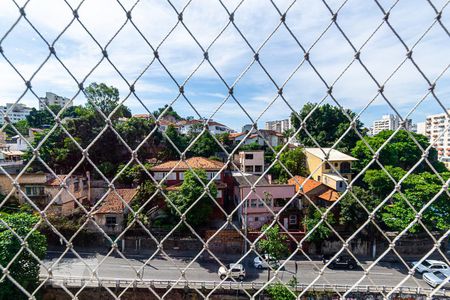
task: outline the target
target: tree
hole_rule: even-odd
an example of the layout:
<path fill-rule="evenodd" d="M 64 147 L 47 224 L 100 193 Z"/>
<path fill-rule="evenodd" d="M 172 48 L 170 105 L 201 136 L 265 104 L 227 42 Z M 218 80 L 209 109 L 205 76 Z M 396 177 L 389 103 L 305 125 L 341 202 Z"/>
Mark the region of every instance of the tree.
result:
<path fill-rule="evenodd" d="M 104 83 L 98 84 L 94 82 L 85 88 L 85 93 L 88 100 L 86 107 L 93 111 L 97 111 L 95 108 L 96 105 L 107 117 L 119 104 L 120 97 L 118 89 L 112 86 L 108 86 Z M 121 105 L 114 115 L 115 118 L 124 117 L 131 117 L 131 113 L 129 109 L 125 106 Z"/>
<path fill-rule="evenodd" d="M 169 125 L 166 130 L 165 133 L 166 136 L 164 136 L 165 151 L 161 151 L 159 154 L 160 157 L 165 160 L 172 160 L 181 158 L 178 152 L 182 153 L 185 150 L 189 142 L 187 136 L 181 135 L 178 131 L 173 125 Z M 178 151 L 174 148 L 177 147 Z"/>
<path fill-rule="evenodd" d="M 140 185 L 150 179 L 148 175 L 145 170 L 149 172 L 152 165 L 148 163 L 144 163 L 144 168 L 138 164 L 130 165 L 126 167 L 116 181 L 117 183 L 129 186 Z M 120 164 L 117 169 L 117 175 L 125 166 L 125 164 Z"/>
<path fill-rule="evenodd" d="M 296 295 L 298 294 L 294 292 L 294 291 L 297 284 L 297 279 L 294 277 L 287 283 L 287 287 L 285 284 L 279 283 L 270 284 L 266 290 L 270 297 L 274 300 L 293 300 L 297 299 Z"/>
<path fill-rule="evenodd" d="M 165 113 L 164 116 L 171 116 L 175 118 L 175 120 L 182 120 L 182 117 L 170 106 Z M 158 108 L 159 109 L 153 112 L 153 116 L 156 118 L 158 118 L 168 106 L 167 103 L 164 107 Z M 193 120 L 193 117 L 192 118 Z"/>
<path fill-rule="evenodd" d="M 174 209 L 177 208 L 180 213 L 185 213 L 188 209 L 194 203 L 200 198 L 200 199 L 186 214 L 186 222 L 190 225 L 194 227 L 202 225 L 208 221 L 209 217 L 213 210 L 214 204 L 208 194 L 204 194 L 204 188 L 202 183 L 206 185 L 208 181 L 206 173 L 204 170 L 196 169 L 192 172 L 189 170 L 184 173 L 184 179 L 178 191 L 172 191 L 168 193 L 168 197 L 171 201 L 170 203 L 166 198 L 167 205 L 171 210 L 172 214 L 179 218 L 180 214 Z M 208 190 L 214 200 L 217 195 L 217 189 L 214 183 L 211 183 Z M 193 172 L 197 175 L 196 177 Z"/>
<path fill-rule="evenodd" d="M 364 176 L 363 180 L 367 185 L 372 194 L 382 200 L 392 192 L 395 186 L 389 175 L 397 182 L 406 174 L 406 171 L 399 167 L 385 166 L 387 173 L 383 170 L 379 169 L 371 170 L 367 170 Z"/>
<path fill-rule="evenodd" d="M 328 225 L 323 221 L 318 227 L 314 229 L 314 227 L 320 222 L 322 218 L 322 214 L 325 210 L 325 208 L 321 208 L 320 211 L 314 207 L 310 205 L 308 208 L 308 213 L 303 222 L 305 226 L 308 233 L 315 229 L 308 237 L 308 241 L 320 242 L 328 238 L 332 233 L 332 232 Z M 326 218 L 327 222 L 331 225 L 335 223 L 335 220 L 332 212 L 328 213 Z"/>
<path fill-rule="evenodd" d="M 189 156 L 196 156 L 207 157 L 214 156 L 217 152 L 221 152 L 222 150 L 219 145 L 214 139 L 211 134 L 212 133 L 207 132 L 203 132 L 203 134 L 195 142 L 189 150 Z M 193 135 L 191 142 L 195 138 Z"/>
<path fill-rule="evenodd" d="M 302 148 L 298 147 L 293 149 L 286 148 L 279 156 L 279 162 L 273 165 L 269 172 L 272 174 L 277 181 L 285 183 L 288 179 L 292 177 L 286 170 L 287 169 L 293 176 L 298 175 L 303 176 L 307 176 L 306 157 Z M 279 146 L 274 150 L 278 151 L 282 148 Z M 275 153 L 272 158 L 272 162 L 276 157 Z M 284 167 L 281 165 L 283 163 Z"/>
<path fill-rule="evenodd" d="M 259 240 L 257 247 L 259 252 L 264 254 L 268 254 L 270 258 L 277 260 L 281 259 L 284 256 L 288 253 L 288 247 L 286 243 L 286 236 L 280 233 L 280 227 L 276 224 L 272 227 L 269 228 L 269 225 L 266 224 L 260 229 L 264 232 L 267 228 L 267 230 L 264 234 L 264 238 Z"/>
<path fill-rule="evenodd" d="M 357 186 L 354 186 L 352 189 L 353 196 L 349 192 L 339 201 L 340 215 L 339 220 L 339 224 L 344 225 L 354 230 L 358 228 L 367 221 L 368 215 L 361 205 L 361 204 L 365 206 L 369 212 L 372 212 L 379 203 L 380 201 L 375 197 L 367 190 Z M 354 198 L 356 197 L 359 201 L 359 202 Z"/>
<path fill-rule="evenodd" d="M 380 152 L 378 160 L 384 166 L 390 165 L 391 166 L 399 167 L 407 171 L 410 169 L 420 160 L 423 153 L 409 135 L 413 136 L 424 150 L 429 146 L 429 141 L 425 136 L 402 130 L 400 130 L 383 148 Z M 363 141 L 358 141 L 352 151 L 352 155 L 358 159 L 354 164 L 355 170 L 362 170 L 373 158 L 373 154 Z M 372 137 L 365 137 L 365 141 L 375 152 L 392 136 L 393 131 L 389 130 L 385 130 Z M 445 167 L 442 163 L 438 161 L 437 151 L 431 147 L 428 157 L 429 160 L 439 172 L 445 171 Z M 420 172 L 428 170 L 429 168 L 426 163 L 423 163 L 415 169 L 415 172 Z M 375 162 L 370 168 L 378 169 L 379 167 Z"/>
<path fill-rule="evenodd" d="M 27 115 L 26 119 L 28 123 L 29 126 L 33 128 L 45 128 L 54 125 L 54 118 L 48 109 L 38 110 L 34 108 L 32 108 L 29 115 Z M 49 105 L 48 108 L 56 115 L 61 110 L 61 106 L 57 105 Z"/>
<path fill-rule="evenodd" d="M 300 118 L 303 120 L 312 112 L 308 119 L 306 119 L 306 128 L 309 133 L 321 147 L 330 147 L 341 137 L 350 126 L 350 120 L 339 107 L 328 104 L 320 105 L 312 113 L 313 109 L 318 105 L 315 103 L 307 103 L 302 108 L 299 113 Z M 357 141 L 360 139 L 356 132 L 352 128 L 337 146 L 337 149 L 347 153 L 355 146 Z M 316 145 L 310 137 L 306 134 L 305 130 L 301 130 L 297 137 L 298 140 L 302 145 L 310 147 L 316 147 Z M 291 114 L 291 120 L 296 132 L 300 127 L 300 121 L 295 114 Z M 356 119 L 355 127 L 361 134 L 365 134 L 363 127 L 363 123 Z M 356 117 L 355 113 L 346 108 L 345 112 L 352 120 Z"/>
<path fill-rule="evenodd" d="M 35 224 L 39 221 L 39 217 L 26 213 L 4 214 L 0 215 L 4 223 L 0 223 L 0 265 L 5 266 L 10 263 L 19 252 L 22 247 L 21 242 L 4 224 L 5 223 L 19 236 L 23 239 L 30 233 Z M 23 250 L 14 261 L 9 268 L 9 274 L 27 291 L 32 292 L 38 286 L 39 272 L 40 267 L 38 262 L 27 250 Z M 46 237 L 39 232 L 35 230 L 27 238 L 28 249 L 34 253 L 39 259 L 43 259 L 45 255 L 47 247 Z M 7 278 L 2 282 L 0 282 L 0 299 L 29 299 Z"/>
<path fill-rule="evenodd" d="M 402 182 L 402 192 L 404 196 L 417 212 L 421 209 L 429 202 L 437 196 L 434 201 L 423 213 L 421 219 L 427 228 L 432 231 L 439 231 L 443 232 L 450 229 L 450 198 L 446 193 L 438 194 L 442 188 L 443 182 L 434 174 L 426 172 L 419 174 L 412 174 Z M 397 192 L 392 198 L 389 204 L 384 207 L 381 213 L 383 221 L 390 230 L 400 231 L 405 229 L 415 219 L 416 215 L 414 211 L 402 196 Z M 414 233 L 425 230 L 422 226 L 417 223 L 409 229 L 409 232 Z M 450 173 L 443 173 L 444 180 L 448 180 Z"/>

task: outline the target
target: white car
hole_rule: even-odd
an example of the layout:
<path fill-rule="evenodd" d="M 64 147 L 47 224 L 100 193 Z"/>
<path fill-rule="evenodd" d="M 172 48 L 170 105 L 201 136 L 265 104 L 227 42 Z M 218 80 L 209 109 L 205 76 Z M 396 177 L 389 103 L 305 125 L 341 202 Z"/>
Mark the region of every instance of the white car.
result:
<path fill-rule="evenodd" d="M 424 273 L 423 276 L 424 281 L 428 283 L 430 286 L 435 287 L 439 286 L 439 285 L 449 277 L 450 277 L 450 269 L 443 269 L 445 270 L 435 271 L 431 273 Z M 450 280 L 443 285 L 444 288 L 450 288 Z"/>
<path fill-rule="evenodd" d="M 267 255 L 264 255 L 263 257 L 264 259 L 258 256 L 256 257 L 255 258 L 253 262 L 254 267 L 258 269 L 265 269 L 270 267 L 276 269 L 279 267 L 279 263 L 278 261 L 273 259 Z"/>
<path fill-rule="evenodd" d="M 245 269 L 242 264 L 229 264 L 224 267 L 225 266 L 221 266 L 218 271 L 218 274 L 221 280 L 225 279 L 228 273 L 229 270 L 230 272 L 229 277 L 232 278 L 236 278 L 240 280 L 241 281 L 244 279 L 246 274 Z"/>
<path fill-rule="evenodd" d="M 417 272 L 423 274 L 421 273 L 432 272 L 442 270 L 448 270 L 449 266 L 444 262 L 436 260 L 424 260 L 422 263 L 418 264 L 418 262 L 412 262 L 412 267 L 416 266 L 416 268 Z"/>

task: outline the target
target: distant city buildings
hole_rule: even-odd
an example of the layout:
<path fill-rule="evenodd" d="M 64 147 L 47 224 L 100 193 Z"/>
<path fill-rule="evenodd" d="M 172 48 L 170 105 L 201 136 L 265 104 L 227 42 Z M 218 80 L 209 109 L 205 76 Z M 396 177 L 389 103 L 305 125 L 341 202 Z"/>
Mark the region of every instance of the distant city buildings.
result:
<path fill-rule="evenodd" d="M 269 121 L 265 123 L 265 129 L 268 130 L 272 130 L 279 133 L 282 133 L 291 128 L 292 128 L 292 126 L 290 118 L 282 120 Z"/>
<path fill-rule="evenodd" d="M 59 105 L 57 106 L 63 107 L 68 103 L 70 103 L 69 106 L 72 106 L 73 104 L 71 99 L 60 96 L 57 95 L 51 92 L 46 92 L 46 96 L 44 97 L 40 97 L 39 100 L 39 110 L 44 110 L 45 108 L 44 104 L 48 106 L 51 105 Z"/>
<path fill-rule="evenodd" d="M 401 120 L 399 116 L 391 114 L 387 114 L 389 115 L 384 115 L 383 114 L 382 119 L 374 121 L 371 130 L 371 135 L 375 135 L 379 133 L 384 130 L 396 130 L 400 127 L 401 123 Z M 411 119 L 406 119 L 405 121 L 405 125 L 403 129 L 407 129 L 406 130 L 415 132 L 417 130 L 415 124 L 414 126 Z"/>
<path fill-rule="evenodd" d="M 438 156 L 441 161 L 447 164 L 447 167 L 450 167 L 450 119 L 447 113 L 450 113 L 450 109 L 445 113 L 438 114 L 427 116 L 425 124 L 425 136 L 427 136 L 431 144 L 436 148 L 438 152 Z"/>
<path fill-rule="evenodd" d="M 15 123 L 21 120 L 24 120 L 30 114 L 31 110 L 31 108 L 19 103 L 18 103 L 14 105 L 14 103 L 7 103 L 6 105 L 2 106 L 0 106 L 0 110 L 3 112 L 0 115 L 0 124 L 4 124 L 5 122 L 4 118 L 6 113 L 8 112 L 8 117 L 11 123 Z"/>

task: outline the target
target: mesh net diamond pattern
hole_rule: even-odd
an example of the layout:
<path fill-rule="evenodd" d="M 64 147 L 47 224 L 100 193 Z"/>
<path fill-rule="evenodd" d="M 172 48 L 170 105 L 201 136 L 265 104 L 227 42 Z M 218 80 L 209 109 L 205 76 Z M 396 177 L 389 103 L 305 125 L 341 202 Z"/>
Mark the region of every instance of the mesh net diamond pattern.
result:
<path fill-rule="evenodd" d="M 430 288 L 415 274 L 418 265 L 411 265 L 397 248 L 413 228 L 419 228 L 433 246 L 420 255 L 419 264 L 436 255 L 446 263 L 450 264 L 443 247 L 450 232 L 448 221 L 445 230 L 436 234 L 422 219 L 442 197 L 449 199 L 449 179 L 441 174 L 429 156 L 434 143 L 449 133 L 448 125 L 426 147 L 406 128 L 408 119 L 432 102 L 448 117 L 448 94 L 438 89 L 448 78 L 449 61 L 442 61 L 433 79 L 428 75 L 426 63 L 416 59 L 415 54 L 431 32 L 437 31 L 448 40 L 449 35 L 445 15 L 449 1 L 421 1 L 434 16 L 412 36 L 397 25 L 395 11 L 402 1 L 370 1 L 370 9 L 378 18 L 366 35 L 355 40 L 353 33 L 341 19 L 349 16 L 347 11 L 358 4 L 354 1 L 319 1 L 315 4 L 328 13 L 319 31 L 307 42 L 298 31 L 298 23 L 313 21 L 290 18 L 291 14 L 304 1 L 267 1 L 275 26 L 268 31 L 248 31 L 239 18 L 254 6 L 260 8 L 254 1 L 214 1 L 224 22 L 209 37 L 203 37 L 196 26 L 191 27 L 189 13 L 199 17 L 208 13 L 205 2 L 192 0 L 185 3 L 167 0 L 164 16 L 166 31 L 157 38 L 148 35 L 148 28 L 135 15 L 149 7 L 145 1 L 110 1 L 111 18 L 117 17 L 117 26 L 103 33 L 83 18 L 84 8 L 90 1 L 62 1 L 66 11 L 65 25 L 53 39 L 35 23 L 32 13 L 36 0 L 9 2 L 17 13 L 16 21 L 1 28 L 0 53 L 4 64 L 22 86 L 13 105 L 3 112 L 2 132 L 9 130 L 26 143 L 30 154 L 19 172 L 12 174 L 2 165 L 0 169 L 11 187 L 0 204 L 4 209 L 17 194 L 39 218 L 25 234 L 0 217 L 1 228 L 21 245 L 0 268 L 2 272 L 0 283 L 9 282 L 22 297 L 33 299 L 51 285 L 61 289 L 69 299 L 76 299 L 92 288 L 98 288 L 112 299 L 119 299 L 138 290 L 158 299 L 171 299 L 176 290 L 190 290 L 199 298 L 212 298 L 225 293 L 251 299 L 261 299 L 277 286 L 295 300 L 317 291 L 344 298 L 363 292 L 372 292 L 385 299 L 404 293 L 429 297 L 450 296 L 444 287 L 450 278 Z M 71 106 L 68 101 L 58 112 L 41 100 L 34 87 L 49 63 L 57 66 L 59 76 L 70 78 L 73 94 L 72 101 L 82 96 L 91 99 L 87 86 L 101 68 L 108 68 L 112 78 L 128 89 L 114 109 L 107 111 L 95 101 L 88 101 L 102 127 L 83 142 L 69 130 L 64 119 Z M 327 167 L 340 179 L 348 178 L 329 158 L 349 136 L 357 136 L 372 157 L 351 179 L 335 201 L 324 208 L 303 191 L 318 170 Z M 244 265 L 249 276 L 255 256 L 264 262 L 268 259 L 259 249 L 260 241 L 265 240 L 273 228 L 279 228 L 290 244 L 289 253 L 277 264 L 270 265 L 258 278 L 241 280 L 229 270 L 221 277 L 217 277 L 217 269 L 231 262 Z M 11 118 L 15 108 L 31 95 L 54 120 L 38 143 L 32 144 Z M 369 143 L 358 125 L 360 118 L 380 102 L 401 119 L 400 125 L 380 146 Z M 331 146 L 322 146 L 311 131 L 314 115 L 324 103 L 332 103 L 345 116 L 349 125 Z M 325 159 L 303 181 L 281 159 L 301 134 L 308 139 Z M 382 153 L 403 133 L 422 153 L 421 158 L 398 177 L 381 162 Z M 407 65 L 426 87 L 407 113 L 400 114 L 389 89 L 391 83 Z M 355 67 L 363 70 L 367 82 L 374 87 L 375 95 L 367 95 L 357 114 L 352 114 L 344 108 L 346 101 L 335 89 Z M 9 38 L 19 29 L 34 33 L 45 54 L 39 64 L 26 73 L 9 46 Z M 165 119 L 178 104 L 188 108 L 200 122 L 196 136 L 183 148 L 166 130 Z M 210 122 L 230 106 L 252 127 L 231 148 L 212 132 Z M 277 167 L 300 188 L 275 210 L 256 190 Z M 152 126 L 141 139 L 130 145 L 128 137 L 118 127 L 117 117 L 124 105 L 132 102 L 147 114 Z M 207 135 L 223 155 L 221 167 L 205 181 L 190 162 L 190 153 Z M 250 180 L 234 158 L 245 144 L 256 136 L 264 146 L 266 156 L 273 157 L 255 180 Z M 59 44 L 75 27 L 96 54 L 88 70 L 82 72 L 67 60 Z M 316 102 L 307 115 L 301 115 L 288 92 L 290 82 L 306 70 L 322 86 L 315 94 Z M 440 181 L 440 190 L 419 207 L 405 193 L 401 186 L 423 166 Z M 353 189 L 373 167 L 380 170 L 394 188 L 374 206 L 368 207 Z M 404 54 L 383 76 L 371 61 L 365 60 L 366 47 L 386 47 L 376 36 L 380 31 L 387 31 Z M 277 147 L 257 126 L 280 106 L 300 125 L 284 137 L 283 146 Z M 197 199 L 182 209 L 167 186 L 180 167 L 190 172 L 202 191 Z M 328 35 L 332 35 L 353 54 L 337 71 L 329 72 L 314 51 Z M 147 75 L 155 71 L 167 82 L 172 97 L 157 115 L 139 88 Z M 23 179 L 36 164 L 55 180 L 56 191 L 43 206 L 25 188 Z M 221 91 L 227 91 L 207 114 L 189 91 L 191 83 L 207 71 Z M 159 138 L 166 141 L 166 147 L 178 158 L 157 178 L 140 154 L 147 145 Z M 104 191 L 95 203 L 87 206 L 70 188 L 71 178 L 87 168 L 104 186 Z M 330 218 L 346 197 L 353 200 L 367 219 L 350 234 L 344 234 Z M 216 197 L 216 182 L 232 170 L 249 189 L 235 205 L 226 208 Z M 393 235 L 381 225 L 377 216 L 387 206 L 392 204 L 393 199 L 403 202 L 413 216 L 409 225 Z M 294 66 L 281 72 L 265 57 L 264 52 L 282 31 L 295 50 Z M 64 175 L 48 161 L 43 149 L 52 143 L 55 134 L 62 136 L 78 159 Z M 130 76 L 126 63 L 117 60 L 113 50 L 120 36 L 131 32 L 137 43 L 144 45 L 146 52 L 129 62 L 139 61 L 139 70 Z M 257 72 L 271 95 L 258 114 L 237 90 L 248 80 L 250 72 Z M 112 136 L 126 155 L 115 175 L 109 176 L 96 156 L 98 145 Z M 52 208 L 63 194 L 75 203 L 81 221 L 69 236 L 52 216 Z M 282 217 L 297 203 L 301 196 L 319 220 L 299 236 Z M 196 53 L 186 53 L 198 59 L 181 76 L 171 58 L 165 56 L 166 45 L 182 35 L 186 44 L 191 42 Z M 120 180 L 132 166 L 136 167 L 153 189 L 137 204 L 123 193 Z M 95 218 L 96 214 L 112 197 L 127 214 L 123 228 L 113 234 Z M 214 52 L 217 47 L 235 47 L 226 43 L 230 33 L 246 58 L 232 77 Z M 351 246 L 369 229 L 389 246 L 365 262 Z M 33 251 L 34 234 L 44 226 L 61 244 L 60 250 L 51 261 Z M 311 237 L 324 229 L 340 246 L 324 264 L 311 253 Z M 39 283 L 30 289 L 11 272 L 12 265 L 22 262 L 24 255 L 39 264 Z M 166 231 L 155 231 L 148 223 L 148 212 L 158 201 L 166 203 L 176 218 Z M 94 263 L 76 243 L 87 231 L 96 232 L 109 247 Z M 221 221 L 208 236 L 201 227 L 192 224 L 189 214 L 207 202 Z M 271 216 L 265 227 L 254 233 L 238 217 L 250 207 L 254 196 L 259 208 Z M 212 249 L 211 244 L 225 232 L 233 232 L 242 242 L 242 250 L 236 255 L 227 256 Z M 361 270 L 338 283 L 328 268 L 344 253 L 359 266 Z M 395 257 L 401 278 L 388 285 L 380 283 L 375 276 L 388 257 Z M 196 241 L 189 257 L 181 260 L 167 243 L 187 236 Z M 132 240 L 140 250 L 142 239 L 153 245 L 155 249 L 139 258 L 128 253 L 128 239 L 137 231 L 141 239 Z M 212 265 L 216 269 L 208 270 L 210 280 L 199 279 L 195 270 Z M 131 275 L 125 278 L 119 275 L 125 268 Z M 67 267 L 66 258 L 71 257 L 75 265 Z M 121 262 L 111 267 L 111 258 Z M 76 268 L 84 268 L 82 274 L 75 274 Z M 105 276 L 108 267 L 115 276 Z M 162 258 L 165 266 L 157 266 Z M 177 51 L 183 53 L 182 45 Z"/>

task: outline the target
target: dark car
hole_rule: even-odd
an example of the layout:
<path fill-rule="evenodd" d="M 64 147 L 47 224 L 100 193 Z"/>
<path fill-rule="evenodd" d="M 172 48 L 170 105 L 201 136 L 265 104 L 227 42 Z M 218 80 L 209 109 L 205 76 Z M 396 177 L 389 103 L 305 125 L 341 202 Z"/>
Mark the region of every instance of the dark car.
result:
<path fill-rule="evenodd" d="M 333 269 L 336 268 L 343 268 L 347 269 L 352 270 L 357 267 L 357 263 L 354 258 L 348 255 L 338 255 L 333 261 L 332 260 L 328 266 L 328 267 Z M 323 264 L 327 264 L 331 258 L 332 259 L 335 255 L 323 255 L 322 260 Z"/>

